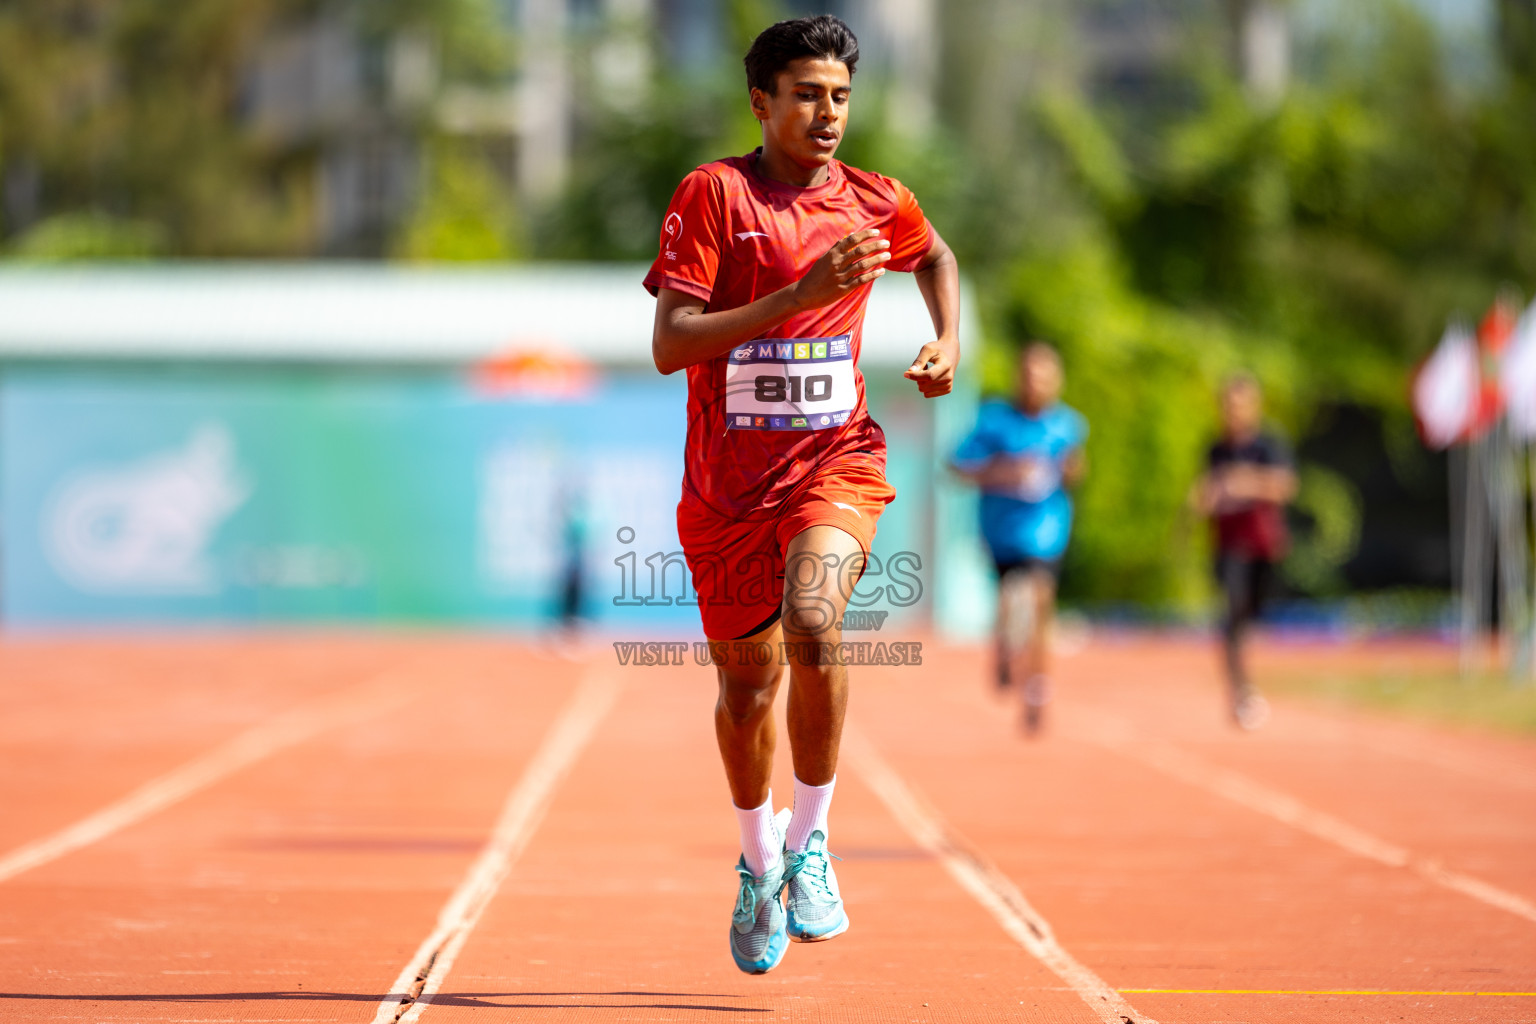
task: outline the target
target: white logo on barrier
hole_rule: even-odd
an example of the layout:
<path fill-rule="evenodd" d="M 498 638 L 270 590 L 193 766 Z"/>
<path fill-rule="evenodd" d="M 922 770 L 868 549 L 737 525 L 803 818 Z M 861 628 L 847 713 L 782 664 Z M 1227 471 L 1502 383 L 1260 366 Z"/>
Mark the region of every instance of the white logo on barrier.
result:
<path fill-rule="evenodd" d="M 223 424 L 211 423 L 197 427 L 183 447 L 122 466 L 81 472 L 61 485 L 45 513 L 42 527 L 47 555 L 62 576 L 82 591 L 113 593 L 209 593 L 219 589 L 216 573 L 206 557 L 208 544 L 218 526 L 249 498 L 251 487 L 239 474 L 232 435 Z"/>

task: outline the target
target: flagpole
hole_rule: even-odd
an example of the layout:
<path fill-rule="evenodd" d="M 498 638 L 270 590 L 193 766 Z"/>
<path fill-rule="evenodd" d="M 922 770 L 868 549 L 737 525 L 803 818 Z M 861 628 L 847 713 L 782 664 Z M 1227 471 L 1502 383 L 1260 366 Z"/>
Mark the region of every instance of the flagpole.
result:
<path fill-rule="evenodd" d="M 1462 640 L 1461 673 L 1468 676 L 1481 661 L 1481 639 L 1479 635 L 1486 595 L 1485 565 L 1487 537 L 1485 523 L 1487 515 L 1484 456 L 1485 442 L 1483 437 L 1471 440 L 1467 446 L 1464 497 L 1464 525 L 1462 614 L 1461 618 Z"/>
<path fill-rule="evenodd" d="M 1525 598 L 1527 547 L 1525 533 L 1524 504 L 1519 493 L 1521 465 L 1514 444 L 1512 427 L 1506 415 L 1500 418 L 1492 434 L 1492 449 L 1496 463 L 1494 496 L 1497 525 L 1496 557 L 1500 580 L 1500 635 L 1508 648 L 1507 672 L 1512 681 L 1523 676 L 1528 652 L 1525 644 L 1527 607 Z"/>
<path fill-rule="evenodd" d="M 1460 672 L 1466 673 L 1469 656 L 1465 601 L 1468 588 L 1466 554 L 1468 547 L 1467 526 L 1467 481 L 1469 458 L 1467 445 L 1453 444 L 1447 448 L 1448 466 L 1449 546 L 1450 552 L 1451 608 L 1456 612 L 1456 630 Z"/>
<path fill-rule="evenodd" d="M 1536 571 L 1532 572 L 1530 584 L 1533 589 L 1527 591 L 1528 605 L 1530 612 L 1526 626 L 1526 640 L 1528 655 L 1524 676 L 1526 683 L 1536 682 Z M 1527 491 L 1529 495 L 1530 522 L 1536 525 L 1536 445 L 1527 440 L 1524 447 L 1525 460 L 1528 476 Z M 1524 515 L 1526 502 L 1522 499 L 1522 518 Z"/>

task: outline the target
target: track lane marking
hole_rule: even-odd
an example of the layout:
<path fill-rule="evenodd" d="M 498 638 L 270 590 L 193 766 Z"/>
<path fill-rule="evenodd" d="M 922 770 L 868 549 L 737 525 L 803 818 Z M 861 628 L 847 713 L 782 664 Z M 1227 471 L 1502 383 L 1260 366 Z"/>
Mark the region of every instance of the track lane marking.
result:
<path fill-rule="evenodd" d="M 115 834 L 219 782 L 242 769 L 336 727 L 373 717 L 399 707 L 422 693 L 421 683 L 409 683 L 403 670 L 395 669 L 355 686 L 302 705 L 248 729 L 178 767 L 143 784 L 116 801 L 58 831 L 18 847 L 0 857 L 0 883 Z"/>
<path fill-rule="evenodd" d="M 1536 923 L 1536 905 L 1524 897 L 1466 874 L 1447 869 L 1444 865 L 1308 805 L 1285 792 L 1166 743 L 1144 743 L 1122 721 L 1117 726 L 1071 730 L 1074 737 L 1103 748 L 1318 838 L 1356 855 L 1391 867 L 1409 870 L 1432 883 Z"/>
<path fill-rule="evenodd" d="M 1255 995 L 1309 995 L 1332 996 L 1383 996 L 1536 997 L 1536 992 L 1516 991 L 1462 991 L 1416 990 L 1351 989 L 1296 990 L 1272 989 L 1187 989 L 1165 988 L 1125 988 L 1118 990 L 1123 993 L 1164 994 Z"/>
<path fill-rule="evenodd" d="M 553 795 L 612 706 L 620 688 L 620 678 L 614 671 L 590 669 L 549 729 L 542 742 L 504 802 L 490 839 L 440 912 L 434 930 L 422 942 L 377 1009 L 373 1024 L 410 1024 L 419 1018 L 436 995 L 463 947 L 542 820 Z"/>
<path fill-rule="evenodd" d="M 1310 726 L 1324 730 L 1324 739 L 1368 748 L 1374 752 L 1422 766 L 1438 768 L 1504 787 L 1536 789 L 1536 769 L 1518 761 L 1512 756 L 1496 752 L 1492 756 L 1474 757 L 1459 748 L 1451 749 L 1444 746 L 1442 738 L 1436 737 L 1434 749 L 1427 749 L 1413 741 L 1424 726 L 1411 722 L 1384 722 L 1366 718 L 1364 712 L 1347 710 L 1335 717 L 1314 708 L 1290 706 L 1286 715 L 1306 720 Z"/>
<path fill-rule="evenodd" d="M 1047 921 L 1032 907 L 1013 881 L 976 851 L 962 844 L 947 828 L 941 816 L 909 787 L 860 731 L 846 725 L 843 738 L 844 755 L 914 842 L 939 860 L 953 879 L 993 916 L 1002 929 L 1075 992 L 1103 1024 L 1157 1024 L 1136 1010 L 1121 995 L 1059 945 Z"/>

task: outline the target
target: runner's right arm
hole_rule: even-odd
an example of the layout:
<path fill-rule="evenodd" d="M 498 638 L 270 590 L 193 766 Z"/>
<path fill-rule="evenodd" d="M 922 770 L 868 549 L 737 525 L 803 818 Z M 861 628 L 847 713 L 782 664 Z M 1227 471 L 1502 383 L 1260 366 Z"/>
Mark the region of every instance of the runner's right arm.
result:
<path fill-rule="evenodd" d="M 800 280 L 744 306 L 717 312 L 705 312 L 707 304 L 696 296 L 664 287 L 657 290 L 657 306 L 653 332 L 653 359 L 658 370 L 665 375 L 718 356 L 799 312 L 828 305 L 883 274 L 890 244 L 876 229 L 865 229 L 849 235 L 833 245 Z"/>

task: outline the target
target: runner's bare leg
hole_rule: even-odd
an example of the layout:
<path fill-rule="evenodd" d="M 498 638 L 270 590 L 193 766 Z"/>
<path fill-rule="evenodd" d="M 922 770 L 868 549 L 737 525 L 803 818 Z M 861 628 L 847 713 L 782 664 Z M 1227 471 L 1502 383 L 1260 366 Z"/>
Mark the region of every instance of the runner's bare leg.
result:
<path fill-rule="evenodd" d="M 1055 583 L 1050 573 L 1043 570 L 1033 570 L 1026 576 L 1028 591 L 1024 598 L 1031 602 L 1032 613 L 1027 643 L 1027 678 L 1047 676 L 1050 635 L 1055 609 Z"/>
<path fill-rule="evenodd" d="M 847 601 L 839 568 L 863 553 L 854 537 L 833 526 L 814 526 L 794 537 L 786 553 L 786 577 L 798 566 L 801 575 L 787 579 L 784 619 L 740 643 L 753 645 L 766 644 L 773 657 L 762 667 L 740 657 L 737 642 L 726 644 L 727 662 L 717 666 L 719 693 L 715 714 L 717 739 L 733 801 L 738 808 L 759 807 L 768 795 L 777 730 L 771 711 L 783 673 L 780 643 L 840 643 L 840 623 Z M 787 714 L 789 735 L 796 778 L 810 785 L 824 785 L 835 776 L 847 698 L 847 667 L 790 657 L 790 683 Z"/>
<path fill-rule="evenodd" d="M 719 693 L 715 713 L 717 739 L 733 801 L 737 808 L 760 807 L 767 798 L 776 743 L 776 727 L 772 712 L 775 698 L 783 672 L 779 657 L 780 624 L 775 624 L 743 641 L 725 643 L 726 662 L 717 666 Z M 772 654 L 766 665 L 759 666 L 750 658 L 739 657 L 739 644 L 765 644 Z"/>
<path fill-rule="evenodd" d="M 792 539 L 785 553 L 785 604 L 781 625 L 785 642 L 790 645 L 790 688 L 787 705 L 787 722 L 795 776 L 806 785 L 821 786 L 831 782 L 836 772 L 848 692 L 847 666 L 819 657 L 817 644 L 831 644 L 833 652 L 842 640 L 841 623 L 849 595 L 843 592 L 857 577 L 838 570 L 864 555 L 856 538 L 829 524 L 807 528 Z"/>

